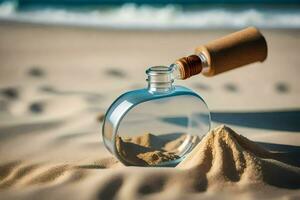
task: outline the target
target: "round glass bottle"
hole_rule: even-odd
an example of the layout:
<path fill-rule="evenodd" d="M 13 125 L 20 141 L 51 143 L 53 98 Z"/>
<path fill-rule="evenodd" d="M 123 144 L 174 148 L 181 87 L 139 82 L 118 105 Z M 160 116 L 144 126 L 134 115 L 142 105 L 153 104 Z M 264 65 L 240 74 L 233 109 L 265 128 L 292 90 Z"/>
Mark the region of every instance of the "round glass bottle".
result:
<path fill-rule="evenodd" d="M 180 86 L 174 86 L 173 83 L 177 72 L 171 68 L 162 66 L 150 67 L 146 72 L 148 76 L 148 88 L 131 91 L 124 94 L 117 98 L 109 108 L 106 114 L 103 124 L 103 140 L 107 149 L 126 165 L 145 166 L 174 166 L 180 162 L 197 144 L 200 140 L 210 129 L 210 114 L 206 104 L 200 96 L 188 88 Z"/>

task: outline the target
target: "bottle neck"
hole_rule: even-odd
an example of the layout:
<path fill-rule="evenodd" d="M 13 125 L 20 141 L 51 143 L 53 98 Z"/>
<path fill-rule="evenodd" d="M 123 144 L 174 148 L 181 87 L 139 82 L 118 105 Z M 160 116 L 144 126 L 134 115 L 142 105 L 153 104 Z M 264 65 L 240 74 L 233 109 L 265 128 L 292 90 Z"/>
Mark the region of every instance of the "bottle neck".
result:
<path fill-rule="evenodd" d="M 168 92 L 172 90 L 173 88 L 173 84 L 174 80 L 172 76 L 172 71 L 169 67 L 161 66 L 156 66 L 148 69 L 146 72 L 148 76 L 147 80 L 148 82 L 148 90 L 151 92 L 160 92 L 158 93 L 164 92 Z"/>
<path fill-rule="evenodd" d="M 173 87 L 172 83 L 152 83 L 148 82 L 148 90 L 152 92 L 167 92 L 173 89 Z"/>

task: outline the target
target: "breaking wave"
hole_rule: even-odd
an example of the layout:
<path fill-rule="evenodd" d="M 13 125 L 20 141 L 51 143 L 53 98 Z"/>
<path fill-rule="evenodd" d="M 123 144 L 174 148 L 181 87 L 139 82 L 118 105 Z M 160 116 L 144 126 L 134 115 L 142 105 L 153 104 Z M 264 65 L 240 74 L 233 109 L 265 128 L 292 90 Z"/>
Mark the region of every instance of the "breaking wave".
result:
<path fill-rule="evenodd" d="M 189 9 L 176 5 L 167 5 L 158 7 L 147 5 L 125 4 L 120 6 L 110 7 L 93 7 L 88 9 L 84 9 L 61 7 L 57 8 L 53 7 L 43 7 L 28 9 L 19 9 L 17 1 L 8 1 L 0 4 L 0 21 L 11 21 L 48 24 L 63 25 L 113 28 L 134 29 L 191 29 L 214 28 L 239 28 L 252 25 L 262 28 L 300 28 L 300 7 L 291 7 L 284 9 L 277 7 L 270 8 L 252 7 L 234 7 L 230 8 L 207 6 L 203 7 L 199 6 L 197 8 Z"/>

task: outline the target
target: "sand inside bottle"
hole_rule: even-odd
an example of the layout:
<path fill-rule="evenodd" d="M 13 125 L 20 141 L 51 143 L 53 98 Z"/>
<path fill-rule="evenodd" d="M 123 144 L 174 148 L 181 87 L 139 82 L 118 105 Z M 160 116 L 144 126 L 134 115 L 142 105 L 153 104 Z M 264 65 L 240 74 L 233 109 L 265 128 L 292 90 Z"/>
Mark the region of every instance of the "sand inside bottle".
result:
<path fill-rule="evenodd" d="M 200 140 L 198 136 L 190 136 L 186 134 L 182 133 L 160 135 L 156 135 L 149 133 L 144 133 L 144 134 L 137 136 L 130 137 L 126 136 L 121 137 L 117 135 L 116 142 L 116 148 L 120 156 L 125 160 L 135 165 L 146 166 L 162 165 L 164 163 L 178 159 L 182 156 L 182 152 L 180 150 L 186 141 L 188 136 L 189 145 L 196 145 Z"/>

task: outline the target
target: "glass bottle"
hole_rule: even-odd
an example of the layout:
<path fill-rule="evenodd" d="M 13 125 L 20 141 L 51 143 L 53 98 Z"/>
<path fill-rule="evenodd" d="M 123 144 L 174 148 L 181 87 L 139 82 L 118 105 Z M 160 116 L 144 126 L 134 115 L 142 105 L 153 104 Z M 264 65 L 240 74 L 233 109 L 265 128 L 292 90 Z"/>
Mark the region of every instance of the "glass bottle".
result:
<path fill-rule="evenodd" d="M 147 76 L 148 87 L 144 89 L 135 90 L 126 93 L 117 98 L 109 108 L 106 114 L 103 125 L 103 140 L 107 149 L 126 165 L 145 166 L 174 166 L 180 162 L 197 144 L 200 140 L 210 129 L 210 113 L 204 100 L 197 94 L 186 87 L 173 85 L 174 78 L 178 78 L 178 70 L 172 67 L 158 66 L 149 68 L 146 72 Z"/>
<path fill-rule="evenodd" d="M 191 90 L 185 87 L 173 85 L 174 79 L 179 79 L 183 80 L 200 74 L 210 77 L 256 62 L 263 62 L 267 57 L 267 44 L 265 38 L 256 27 L 250 27 L 195 48 L 195 54 L 180 59 L 176 61 L 169 67 L 159 66 L 149 68 L 146 72 L 148 76 L 148 88 L 128 92 L 122 95 L 111 105 L 106 114 L 103 125 L 103 137 L 104 143 L 108 150 L 114 154 L 120 161 L 127 165 L 150 166 L 173 166 L 180 162 L 195 146 L 204 134 L 208 132 L 210 128 L 210 113 L 203 99 L 197 94 Z"/>

